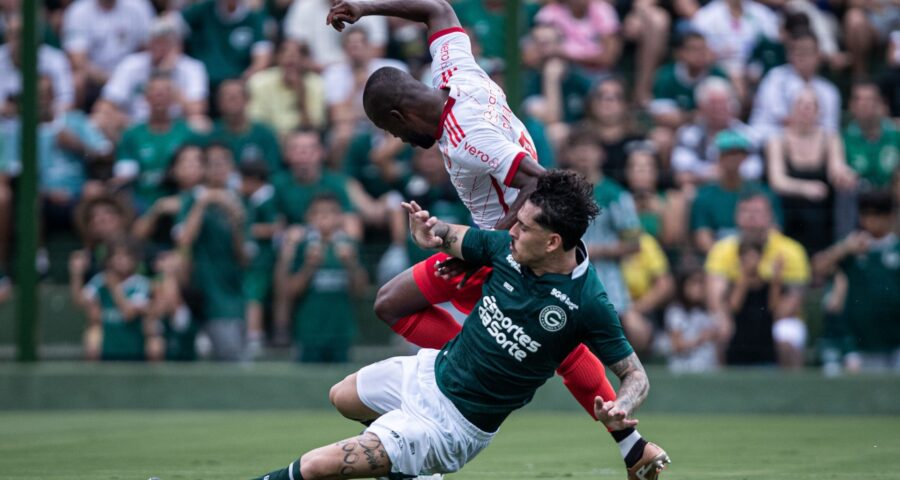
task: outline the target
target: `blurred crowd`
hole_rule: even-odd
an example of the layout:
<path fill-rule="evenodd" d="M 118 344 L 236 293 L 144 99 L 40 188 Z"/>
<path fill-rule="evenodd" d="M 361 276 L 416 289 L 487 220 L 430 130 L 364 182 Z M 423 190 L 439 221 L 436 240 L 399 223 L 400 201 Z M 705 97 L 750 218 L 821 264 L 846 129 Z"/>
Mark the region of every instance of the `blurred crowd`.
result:
<path fill-rule="evenodd" d="M 430 64 L 425 26 L 394 18 L 368 17 L 339 34 L 324 23 L 331 0 L 46 0 L 41 3 L 38 63 L 40 269 L 48 267 L 45 246 L 57 235 L 75 232 L 82 246 L 68 257 L 70 297 L 87 315 L 83 349 L 89 359 L 254 359 L 268 346 L 295 346 L 300 362 L 345 362 L 358 337 L 354 302 L 428 254 L 410 243 L 400 200 L 413 199 L 447 222 L 470 222 L 436 150 L 414 150 L 372 126 L 362 110 L 362 90 L 370 73 L 390 65 L 426 79 Z M 828 373 L 900 369 L 900 173 L 900 4 L 895 0 L 536 0 L 520 2 L 526 24 L 520 43 L 521 116 L 534 139 L 539 164 L 576 170 L 593 182 L 602 213 L 583 238 L 635 349 L 682 372 L 710 371 L 726 365 L 800 366 L 820 363 Z M 0 0 L 0 303 L 10 298 L 14 200 L 18 189 L 21 92 L 19 0 Z M 455 0 L 451 2 L 471 38 L 478 62 L 502 86 L 507 68 L 505 0 Z"/>

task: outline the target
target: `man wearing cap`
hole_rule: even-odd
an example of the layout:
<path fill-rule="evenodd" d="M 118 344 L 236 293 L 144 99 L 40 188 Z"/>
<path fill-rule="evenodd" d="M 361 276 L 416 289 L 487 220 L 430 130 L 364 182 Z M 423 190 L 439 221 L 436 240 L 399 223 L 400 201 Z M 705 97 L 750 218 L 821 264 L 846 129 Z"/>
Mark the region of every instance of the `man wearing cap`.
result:
<path fill-rule="evenodd" d="M 207 71 L 202 63 L 182 53 L 182 41 L 177 21 L 171 17 L 162 17 L 157 19 L 151 27 L 147 50 L 129 55 L 118 64 L 101 93 L 101 98 L 94 108 L 93 115 L 97 122 L 107 128 L 116 129 L 132 124 L 146 121 L 150 114 L 150 107 L 144 93 L 147 84 L 152 76 L 167 75 L 175 89 L 177 101 L 172 112 L 173 116 L 183 115 L 194 127 L 201 127 L 207 123 L 206 117 L 208 90 Z"/>
<path fill-rule="evenodd" d="M 737 130 L 725 130 L 715 135 L 714 144 L 719 153 L 718 180 L 700 187 L 691 210 L 690 225 L 692 239 L 697 249 L 704 253 L 708 252 L 715 242 L 735 232 L 735 211 L 739 198 L 748 192 L 758 191 L 768 197 L 777 225 L 782 223 L 782 215 L 780 201 L 767 187 L 757 181 L 745 180 L 741 175 L 741 165 L 754 151 L 753 143 Z"/>

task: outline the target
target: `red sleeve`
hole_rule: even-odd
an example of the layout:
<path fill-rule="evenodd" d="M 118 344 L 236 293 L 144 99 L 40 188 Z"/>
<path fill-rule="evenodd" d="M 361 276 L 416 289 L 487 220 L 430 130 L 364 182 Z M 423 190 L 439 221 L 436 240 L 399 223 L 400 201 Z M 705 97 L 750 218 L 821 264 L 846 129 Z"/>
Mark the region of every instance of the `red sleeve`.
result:
<path fill-rule="evenodd" d="M 430 45 L 435 41 L 441 37 L 448 34 L 456 32 L 464 33 L 465 35 L 465 30 L 461 27 L 453 27 L 445 29 L 436 32 L 429 36 L 428 43 Z"/>
<path fill-rule="evenodd" d="M 511 187 L 511 183 L 513 180 L 521 162 L 526 155 L 524 151 L 517 154 L 512 163 L 504 180 L 504 186 Z"/>

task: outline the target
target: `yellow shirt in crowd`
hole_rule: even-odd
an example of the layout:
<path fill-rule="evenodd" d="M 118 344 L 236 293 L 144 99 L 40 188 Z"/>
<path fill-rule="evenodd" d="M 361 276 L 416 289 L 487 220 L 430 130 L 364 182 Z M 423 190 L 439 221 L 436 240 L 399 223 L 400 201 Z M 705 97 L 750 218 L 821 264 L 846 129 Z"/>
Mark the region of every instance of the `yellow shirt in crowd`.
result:
<path fill-rule="evenodd" d="M 764 281 L 772 278 L 773 266 L 777 258 L 781 256 L 784 262 L 782 276 L 784 283 L 790 285 L 806 285 L 810 280 L 810 265 L 804 247 L 794 240 L 773 229 L 767 239 L 759 266 L 759 275 Z M 740 275 L 739 239 L 736 234 L 717 241 L 711 249 L 706 259 L 705 268 L 708 273 L 723 276 L 730 281 L 736 280 Z"/>
<path fill-rule="evenodd" d="M 655 280 L 661 276 L 669 272 L 670 266 L 667 258 L 659 244 L 653 236 L 647 233 L 642 233 L 639 239 L 640 251 L 624 260 L 621 265 L 623 276 L 632 299 L 637 300 L 647 293 L 652 287 Z"/>

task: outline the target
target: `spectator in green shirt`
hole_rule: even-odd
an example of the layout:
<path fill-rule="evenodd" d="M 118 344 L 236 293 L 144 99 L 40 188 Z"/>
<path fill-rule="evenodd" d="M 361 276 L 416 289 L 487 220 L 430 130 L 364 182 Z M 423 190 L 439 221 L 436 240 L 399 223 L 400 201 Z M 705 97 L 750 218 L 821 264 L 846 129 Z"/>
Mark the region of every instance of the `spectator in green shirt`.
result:
<path fill-rule="evenodd" d="M 264 31 L 265 17 L 264 13 L 251 10 L 246 0 L 204 0 L 183 10 L 181 15 L 189 31 L 188 36 L 187 49 L 191 56 L 203 62 L 207 69 L 210 85 L 209 92 L 215 92 L 225 79 L 245 78 L 268 67 L 272 57 L 272 44 L 266 39 Z"/>
<path fill-rule="evenodd" d="M 157 200 L 167 193 L 164 184 L 165 174 L 176 151 L 194 135 L 190 128 L 183 118 L 173 118 L 170 112 L 175 103 L 175 92 L 170 77 L 163 75 L 151 77 L 147 84 L 145 94 L 150 110 L 148 120 L 133 126 L 125 131 L 119 144 L 113 178 L 109 181 L 114 188 L 132 184 L 135 204 L 138 210 L 142 212 L 146 210 Z"/>
<path fill-rule="evenodd" d="M 217 93 L 217 104 L 221 118 L 215 122 L 213 130 L 207 137 L 207 141 L 218 142 L 226 145 L 231 149 L 234 160 L 239 164 L 246 159 L 253 159 L 260 158 L 266 161 L 269 171 L 275 173 L 283 170 L 278 141 L 272 129 L 264 124 L 250 119 L 247 110 L 249 99 L 249 94 L 244 83 L 238 80 L 225 80 L 221 85 Z"/>
<path fill-rule="evenodd" d="M 890 119 L 885 114 L 885 105 L 878 86 L 871 82 L 861 82 L 854 85 L 851 92 L 850 105 L 851 121 L 844 130 L 843 135 L 847 162 L 859 176 L 859 178 L 873 187 L 882 188 L 890 185 L 892 175 L 900 163 L 900 132 Z"/>
<path fill-rule="evenodd" d="M 710 250 L 715 242 L 729 235 L 736 233 L 735 210 L 739 199 L 749 192 L 761 191 L 766 195 L 772 207 L 776 223 L 782 224 L 782 217 L 780 201 L 768 188 L 758 182 L 743 179 L 740 173 L 741 166 L 751 153 L 754 146 L 749 140 L 738 132 L 733 130 L 724 130 L 715 136 L 715 146 L 720 153 L 718 169 L 719 177 L 717 182 L 707 184 L 699 188 L 690 212 L 690 228 L 694 246 L 704 254 Z"/>

